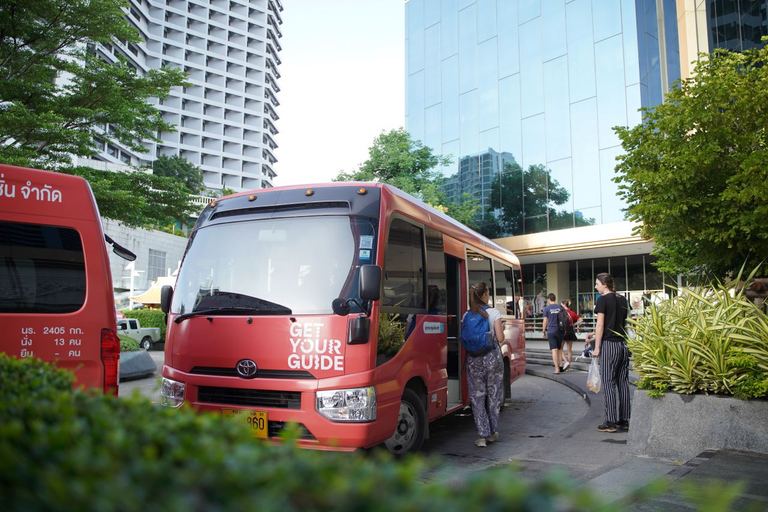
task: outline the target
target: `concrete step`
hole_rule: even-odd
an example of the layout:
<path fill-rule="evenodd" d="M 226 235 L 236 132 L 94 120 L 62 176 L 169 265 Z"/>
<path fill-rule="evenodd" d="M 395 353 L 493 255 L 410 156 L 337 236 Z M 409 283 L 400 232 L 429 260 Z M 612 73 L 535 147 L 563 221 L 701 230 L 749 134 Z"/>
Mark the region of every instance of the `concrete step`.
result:
<path fill-rule="evenodd" d="M 525 352 L 526 356 L 526 362 L 533 365 L 538 365 L 554 367 L 551 355 L 551 351 L 547 349 L 537 348 L 526 348 Z M 592 358 L 580 356 L 580 352 L 574 351 L 574 357 L 567 371 L 579 371 L 588 372 Z M 633 363 L 630 359 L 630 364 L 629 368 L 630 372 L 629 378 L 630 384 L 636 385 L 639 380 L 639 376 L 633 371 Z"/>
<path fill-rule="evenodd" d="M 527 362 L 546 366 L 554 367 L 550 350 L 539 348 L 527 348 L 525 352 Z M 574 356 L 570 366 L 569 365 L 569 370 L 575 370 L 588 371 L 591 362 L 591 358 L 581 356 L 580 353 L 574 350 Z"/>

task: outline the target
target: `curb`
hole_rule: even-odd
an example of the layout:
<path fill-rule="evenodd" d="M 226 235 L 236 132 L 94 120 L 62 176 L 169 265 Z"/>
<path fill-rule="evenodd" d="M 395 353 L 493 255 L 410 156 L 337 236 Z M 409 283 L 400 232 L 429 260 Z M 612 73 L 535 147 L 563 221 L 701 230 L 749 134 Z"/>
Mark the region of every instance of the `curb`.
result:
<path fill-rule="evenodd" d="M 577 393 L 591 406 L 591 400 L 585 388 L 578 385 L 568 379 L 555 376 L 554 374 L 548 371 L 543 371 L 537 368 L 531 368 L 530 365 L 526 365 L 526 369 L 525 373 L 535 376 L 551 380 L 562 384 L 568 387 Z"/>
<path fill-rule="evenodd" d="M 120 353 L 119 380 L 130 379 L 149 375 L 155 373 L 157 369 L 155 362 L 146 350 L 141 350 L 137 351 Z"/>

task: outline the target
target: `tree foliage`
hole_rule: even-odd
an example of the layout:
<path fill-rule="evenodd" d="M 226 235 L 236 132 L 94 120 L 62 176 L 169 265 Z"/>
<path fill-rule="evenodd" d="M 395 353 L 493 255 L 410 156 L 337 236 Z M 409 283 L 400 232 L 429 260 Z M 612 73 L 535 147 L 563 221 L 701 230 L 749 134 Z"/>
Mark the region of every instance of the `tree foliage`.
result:
<path fill-rule="evenodd" d="M 142 141 L 155 140 L 158 131 L 174 131 L 173 126 L 164 122 L 159 111 L 147 101 L 154 97 L 165 98 L 172 86 L 185 84 L 184 73 L 174 69 L 152 70 L 142 76 L 122 58 L 115 64 L 108 63 L 90 51 L 89 46 L 95 43 L 113 44 L 116 39 L 131 43 L 139 42 L 139 32 L 127 21 L 123 9 L 129 4 L 121 0 L 38 0 L 31 2 L 16 0 L 1 0 L 0 5 L 0 156 L 5 163 L 49 169 L 70 163 L 71 155 L 92 156 L 100 150 L 95 141 L 117 142 L 138 152 L 147 152 Z"/>
<path fill-rule="evenodd" d="M 180 70 L 168 69 L 151 70 L 142 76 L 122 57 L 114 63 L 107 62 L 92 52 L 95 43 L 118 46 L 140 42 L 139 32 L 127 21 L 124 10 L 129 3 L 122 0 L 0 0 L 0 161 L 9 164 L 79 174 L 89 180 L 103 216 L 115 219 L 129 226 L 163 225 L 175 220 L 186 221 L 189 207 L 186 189 L 176 181 L 142 173 L 112 173 L 72 167 L 72 156 L 89 157 L 98 154 L 105 143 L 116 143 L 138 152 L 147 152 L 144 142 L 156 139 L 157 132 L 176 130 L 174 126 L 164 122 L 158 109 L 148 101 L 152 98 L 165 98 L 172 87 L 185 84 L 185 75 Z"/>
<path fill-rule="evenodd" d="M 116 220 L 129 227 L 142 227 L 163 226 L 176 222 L 186 222 L 192 213 L 189 192 L 183 183 L 173 178 L 158 176 L 139 171 L 135 172 L 109 172 L 86 167 L 67 167 L 60 170 L 66 173 L 81 176 L 89 182 L 96 198 L 101 216 Z"/>
<path fill-rule="evenodd" d="M 754 266 L 768 255 L 768 232 L 765 228 L 768 217 L 768 154 L 767 142 L 768 118 L 768 46 L 740 53 L 718 50 L 710 57 L 704 55 L 697 64 L 692 78 L 686 79 L 668 94 L 664 104 L 644 111 L 644 123 L 633 128 L 615 128 L 626 152 L 620 159 L 615 180 L 619 185 L 621 195 L 627 202 L 629 219 L 642 222 L 638 231 L 644 238 L 654 239 L 659 269 L 669 272 L 703 272 L 721 276 L 736 271 L 744 265 Z"/>
<path fill-rule="evenodd" d="M 570 197 L 570 193 L 552 178 L 550 169 L 541 164 L 533 165 L 524 170 L 518 163 L 507 163 L 499 179 L 499 185 L 492 188 L 486 219 L 492 220 L 482 226 L 480 232 L 491 238 L 569 228 L 594 224 L 594 219 L 586 219 L 579 215 L 575 215 L 566 210 L 558 211 L 555 207 L 566 203 Z"/>
<path fill-rule="evenodd" d="M 159 155 L 152 165 L 153 174 L 157 176 L 162 176 L 176 179 L 184 183 L 188 190 L 192 194 L 199 194 L 204 188 L 204 182 L 203 171 L 188 160 L 178 155 L 169 156 L 163 155 Z"/>
<path fill-rule="evenodd" d="M 390 184 L 406 192 L 443 211 L 448 215 L 473 228 L 475 212 L 479 205 L 469 199 L 460 205 L 447 202 L 441 187 L 445 178 L 435 167 L 451 164 L 450 156 L 434 155 L 432 149 L 412 139 L 408 132 L 401 128 L 382 133 L 374 139 L 373 145 L 369 149 L 369 157 L 355 172 L 349 173 L 341 172 L 332 181 L 375 181 Z"/>

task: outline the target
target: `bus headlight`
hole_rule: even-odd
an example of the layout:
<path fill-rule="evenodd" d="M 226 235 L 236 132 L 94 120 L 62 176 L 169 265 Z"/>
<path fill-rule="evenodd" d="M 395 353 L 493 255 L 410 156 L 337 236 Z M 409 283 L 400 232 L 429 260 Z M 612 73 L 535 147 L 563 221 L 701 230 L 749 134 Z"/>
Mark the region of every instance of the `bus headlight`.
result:
<path fill-rule="evenodd" d="M 185 400 L 185 383 L 163 378 L 161 388 L 161 403 L 163 406 L 177 408 L 181 407 Z"/>
<path fill-rule="evenodd" d="M 376 419 L 376 394 L 374 386 L 369 387 L 334 390 L 316 391 L 316 411 L 332 421 L 341 422 L 368 422 Z"/>

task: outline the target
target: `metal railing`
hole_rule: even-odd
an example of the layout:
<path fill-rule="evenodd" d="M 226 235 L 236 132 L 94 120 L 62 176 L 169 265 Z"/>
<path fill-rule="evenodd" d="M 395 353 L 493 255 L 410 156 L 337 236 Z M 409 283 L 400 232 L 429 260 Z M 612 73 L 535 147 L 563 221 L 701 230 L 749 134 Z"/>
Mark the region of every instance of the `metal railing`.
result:
<path fill-rule="evenodd" d="M 530 338 L 536 338 L 537 340 L 541 336 L 543 324 L 543 317 L 530 317 L 526 319 L 526 336 Z M 578 325 L 574 329 L 578 338 L 581 339 L 585 339 L 588 332 L 594 332 L 596 320 L 595 318 L 586 318 L 582 317 L 583 322 Z"/>

